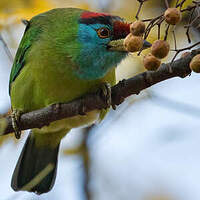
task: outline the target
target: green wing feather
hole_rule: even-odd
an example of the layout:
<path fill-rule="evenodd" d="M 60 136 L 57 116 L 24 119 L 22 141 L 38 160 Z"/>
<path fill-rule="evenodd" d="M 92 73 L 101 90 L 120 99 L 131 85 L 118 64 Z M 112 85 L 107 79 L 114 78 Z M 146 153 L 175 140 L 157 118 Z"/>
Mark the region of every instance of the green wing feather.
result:
<path fill-rule="evenodd" d="M 19 74 L 21 70 L 24 66 L 26 61 L 26 55 L 34 40 L 36 40 L 39 32 L 40 32 L 40 29 L 37 27 L 31 27 L 30 23 L 30 21 L 25 30 L 24 35 L 21 41 L 15 57 L 15 59 L 11 70 L 9 84 L 9 95 L 11 91 L 11 86 L 12 82 L 14 82 L 16 78 Z"/>

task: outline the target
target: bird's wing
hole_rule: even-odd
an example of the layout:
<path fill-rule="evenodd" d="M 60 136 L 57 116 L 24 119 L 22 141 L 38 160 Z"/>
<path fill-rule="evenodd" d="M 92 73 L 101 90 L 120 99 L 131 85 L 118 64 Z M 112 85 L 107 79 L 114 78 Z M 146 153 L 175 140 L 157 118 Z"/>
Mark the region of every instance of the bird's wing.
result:
<path fill-rule="evenodd" d="M 26 55 L 28 51 L 28 50 L 33 42 L 37 37 L 37 36 L 40 31 L 38 28 L 39 27 L 31 27 L 30 24 L 28 24 L 25 30 L 24 35 L 21 41 L 15 57 L 15 59 L 11 70 L 9 84 L 9 95 L 11 91 L 11 86 L 12 82 L 14 82 L 16 78 L 19 74 L 21 70 L 24 66 L 26 61 Z"/>

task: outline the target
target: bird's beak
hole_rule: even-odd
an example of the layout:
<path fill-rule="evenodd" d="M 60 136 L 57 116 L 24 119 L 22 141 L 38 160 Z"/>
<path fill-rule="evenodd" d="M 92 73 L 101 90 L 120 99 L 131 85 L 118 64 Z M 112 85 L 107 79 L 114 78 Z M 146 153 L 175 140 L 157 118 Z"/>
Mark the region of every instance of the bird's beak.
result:
<path fill-rule="evenodd" d="M 123 51 L 127 52 L 127 51 L 124 45 L 124 39 L 120 39 L 116 40 L 113 40 L 108 43 L 107 49 L 111 51 Z"/>
<path fill-rule="evenodd" d="M 120 39 L 116 40 L 112 40 L 111 43 L 110 41 L 107 47 L 108 50 L 113 51 L 118 51 L 127 52 L 127 51 L 124 45 L 124 39 Z M 142 50 L 145 49 L 149 48 L 153 45 L 152 44 L 145 40 L 144 39 Z"/>
<path fill-rule="evenodd" d="M 151 43 L 145 40 L 144 40 L 142 49 L 146 49 L 151 47 L 153 45 Z"/>

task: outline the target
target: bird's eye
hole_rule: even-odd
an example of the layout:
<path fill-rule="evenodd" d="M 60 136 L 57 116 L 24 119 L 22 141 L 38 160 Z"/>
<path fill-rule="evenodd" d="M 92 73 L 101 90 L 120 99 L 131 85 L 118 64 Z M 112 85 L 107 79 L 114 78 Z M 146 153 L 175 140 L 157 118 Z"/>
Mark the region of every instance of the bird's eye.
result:
<path fill-rule="evenodd" d="M 99 29 L 97 29 L 97 33 L 99 37 L 103 39 L 106 38 L 110 37 L 110 30 L 108 28 L 104 27 L 103 27 Z"/>

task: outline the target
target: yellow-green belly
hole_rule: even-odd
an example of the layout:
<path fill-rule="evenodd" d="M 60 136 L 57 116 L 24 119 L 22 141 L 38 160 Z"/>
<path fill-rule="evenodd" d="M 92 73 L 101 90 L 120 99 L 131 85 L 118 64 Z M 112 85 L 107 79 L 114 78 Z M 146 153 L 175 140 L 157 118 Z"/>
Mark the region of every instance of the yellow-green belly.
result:
<path fill-rule="evenodd" d="M 94 91 L 100 87 L 102 83 L 107 82 L 113 85 L 115 82 L 115 73 L 114 69 L 101 79 L 89 81 L 79 79 L 75 77 L 73 73 L 67 67 L 63 69 L 63 66 L 48 66 L 45 62 L 43 66 L 38 66 L 37 63 L 25 65 L 16 79 L 11 86 L 11 100 L 12 108 L 20 111 L 24 113 L 45 107 L 49 105 L 57 103 L 68 102 L 81 96 L 88 92 Z M 90 124 L 98 120 L 100 115 L 102 111 L 95 110 L 89 113 L 85 116 L 78 116 L 61 120 L 51 123 L 49 127 L 44 127 L 36 132 L 44 133 L 55 132 L 61 130 L 68 130 L 72 128 L 78 127 Z"/>

